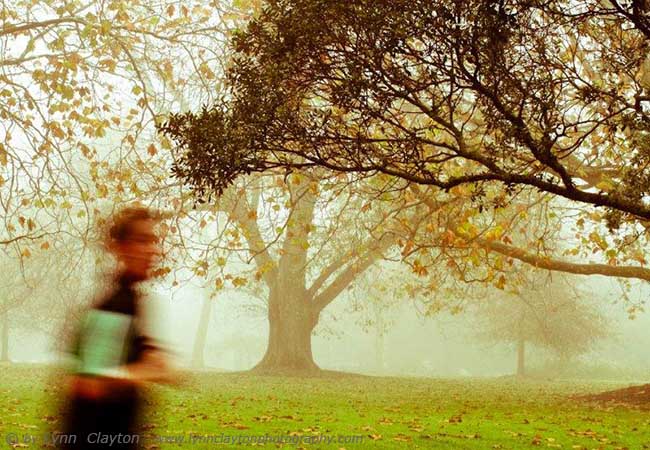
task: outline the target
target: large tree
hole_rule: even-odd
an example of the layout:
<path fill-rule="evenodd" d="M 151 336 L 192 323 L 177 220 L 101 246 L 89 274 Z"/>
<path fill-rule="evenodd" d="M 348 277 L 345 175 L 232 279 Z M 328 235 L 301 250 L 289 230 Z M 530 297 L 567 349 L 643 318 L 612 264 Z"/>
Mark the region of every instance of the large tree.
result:
<path fill-rule="evenodd" d="M 258 283 L 266 301 L 269 332 L 266 354 L 255 368 L 258 372 L 312 372 L 320 370 L 312 355 L 311 339 L 323 311 L 372 265 L 395 252 L 403 241 L 412 239 L 414 233 L 427 223 L 426 219 L 447 205 L 443 202 L 431 208 L 412 195 L 407 197 L 402 188 L 389 194 L 378 179 L 364 185 L 343 183 L 340 177 L 325 178 L 303 173 L 284 177 L 280 174 L 249 179 L 249 183 L 228 189 L 217 201 L 203 206 L 228 217 L 226 238 L 221 249 L 214 248 L 202 262 L 201 274 L 213 279 L 217 289 L 229 281 L 234 287 Z M 254 268 L 249 275 L 232 273 L 235 264 L 229 264 L 238 253 L 245 262 L 253 262 Z M 380 197 L 372 198 L 371 192 L 378 192 Z"/>
<path fill-rule="evenodd" d="M 632 2 L 585 0 L 572 2 L 486 1 L 267 1 L 263 10 L 234 40 L 235 55 L 229 75 L 230 93 L 224 100 L 198 113 L 173 116 L 165 128 L 185 151 L 185 157 L 177 161 L 176 172 L 200 189 L 219 192 L 241 174 L 281 167 L 292 169 L 316 166 L 362 176 L 379 173 L 446 190 L 467 186 L 476 200 L 495 186 L 509 196 L 533 189 L 563 200 L 562 208 L 581 208 L 571 222 L 580 236 L 582 249 L 595 247 L 604 264 L 576 263 L 523 250 L 505 242 L 469 233 L 461 225 L 450 230 L 499 253 L 553 270 L 649 279 L 643 250 L 647 222 L 650 218 L 648 156 L 650 125 L 650 32 L 647 1 Z M 605 227 L 619 231 L 607 237 Z"/>
<path fill-rule="evenodd" d="M 236 53 L 230 77 L 234 92 L 230 106 L 231 120 L 240 120 L 243 109 L 251 116 L 247 124 L 237 122 L 251 146 L 242 148 L 227 142 L 215 152 L 225 158 L 240 154 L 240 164 L 230 169 L 230 175 L 275 165 L 301 166 L 315 164 L 338 170 L 377 171 L 446 189 L 462 183 L 496 180 L 508 185 L 524 184 L 574 200 L 611 208 L 641 218 L 650 218 L 650 211 L 637 184 L 645 175 L 641 150 L 647 145 L 649 88 L 648 58 L 648 6 L 642 1 L 626 5 L 589 0 L 575 2 L 481 1 L 470 2 L 352 1 L 317 2 L 298 0 L 268 2 L 264 11 L 234 42 Z"/>

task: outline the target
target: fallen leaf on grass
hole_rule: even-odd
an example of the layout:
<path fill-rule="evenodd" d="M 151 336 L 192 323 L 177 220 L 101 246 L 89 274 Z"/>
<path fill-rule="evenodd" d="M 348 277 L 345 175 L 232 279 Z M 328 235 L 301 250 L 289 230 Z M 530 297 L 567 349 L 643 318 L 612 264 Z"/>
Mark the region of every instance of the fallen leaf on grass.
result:
<path fill-rule="evenodd" d="M 272 420 L 273 418 L 273 416 L 263 415 L 261 416 L 253 417 L 253 420 L 261 422 L 268 422 Z"/>
<path fill-rule="evenodd" d="M 473 434 L 452 434 L 439 432 L 438 434 L 439 436 L 448 437 L 458 438 L 469 439 L 479 439 L 481 438 L 480 434 L 477 433 Z"/>
<path fill-rule="evenodd" d="M 403 442 L 409 442 L 413 439 L 409 436 L 401 433 L 393 437 L 393 440 Z"/>

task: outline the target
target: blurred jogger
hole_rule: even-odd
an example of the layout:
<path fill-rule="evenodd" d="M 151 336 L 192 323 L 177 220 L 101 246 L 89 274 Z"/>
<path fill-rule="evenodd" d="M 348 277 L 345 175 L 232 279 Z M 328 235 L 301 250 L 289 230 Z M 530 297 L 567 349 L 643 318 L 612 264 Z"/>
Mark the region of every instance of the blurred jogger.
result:
<path fill-rule="evenodd" d="M 78 331 L 73 351 L 77 360 L 76 368 L 71 380 L 69 397 L 66 406 L 65 427 L 59 440 L 62 449 L 136 449 L 142 442 L 137 430 L 137 422 L 141 400 L 141 385 L 149 381 L 170 381 L 170 371 L 163 352 L 154 340 L 144 334 L 142 324 L 142 310 L 136 284 L 150 278 L 152 266 L 159 255 L 158 238 L 154 231 L 157 220 L 156 214 L 145 208 L 128 207 L 115 216 L 107 241 L 108 250 L 117 258 L 118 267 L 114 275 L 111 290 L 88 311 Z"/>

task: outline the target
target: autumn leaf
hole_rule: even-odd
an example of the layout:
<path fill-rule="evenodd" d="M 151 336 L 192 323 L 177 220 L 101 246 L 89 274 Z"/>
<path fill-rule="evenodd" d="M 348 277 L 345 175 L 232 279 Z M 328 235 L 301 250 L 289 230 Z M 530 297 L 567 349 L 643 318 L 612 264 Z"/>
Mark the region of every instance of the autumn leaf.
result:
<path fill-rule="evenodd" d="M 499 277 L 495 283 L 495 287 L 502 290 L 505 288 L 506 283 L 506 279 L 504 275 L 503 274 L 499 276 Z"/>
<path fill-rule="evenodd" d="M 8 155 L 7 151 L 5 147 L 1 142 L 0 144 L 0 165 L 7 165 L 8 161 Z"/>

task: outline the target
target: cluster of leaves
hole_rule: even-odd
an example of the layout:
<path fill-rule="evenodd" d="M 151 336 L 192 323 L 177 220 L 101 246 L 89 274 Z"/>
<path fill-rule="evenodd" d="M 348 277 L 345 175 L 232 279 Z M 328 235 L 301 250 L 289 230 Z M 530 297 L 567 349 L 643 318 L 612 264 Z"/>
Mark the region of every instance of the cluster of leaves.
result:
<path fill-rule="evenodd" d="M 137 199 L 141 203 L 181 212 L 187 208 L 186 200 L 189 196 L 175 183 L 168 183 L 172 157 L 170 141 L 158 137 L 154 124 L 174 106 L 193 107 L 213 98 L 222 77 L 226 38 L 230 30 L 249 17 L 258 3 L 254 1 L 217 2 L 202 0 L 181 3 L 171 0 L 114 0 L 103 2 L 76 0 L 16 0 L 3 5 L 0 15 L 0 117 L 0 207 L 3 213 L 0 229 L 0 248 L 8 254 L 28 257 L 38 249 L 56 248 L 66 237 L 75 236 L 90 249 L 102 238 L 100 231 L 115 207 Z M 176 224 L 166 222 L 166 244 L 183 247 Z M 170 270 L 162 268 L 159 274 L 163 275 Z"/>
<path fill-rule="evenodd" d="M 231 93 L 227 103 L 201 112 L 212 124 L 194 115 L 174 116 L 174 129 L 166 129 L 187 153 L 178 163 L 179 172 L 188 174 L 205 164 L 214 170 L 199 179 L 220 191 L 240 174 L 281 166 L 292 168 L 316 165 L 335 170 L 360 173 L 377 172 L 447 189 L 465 183 L 501 182 L 507 186 L 526 185 L 585 204 L 608 207 L 615 212 L 609 225 L 628 220 L 649 219 L 646 151 L 650 120 L 647 52 L 650 40 L 647 5 L 642 2 L 604 4 L 594 0 L 574 2 L 484 1 L 324 1 L 269 1 L 263 11 L 234 40 L 235 56 L 229 75 Z M 233 127 L 212 145 L 210 128 Z"/>

